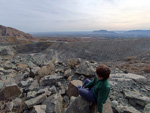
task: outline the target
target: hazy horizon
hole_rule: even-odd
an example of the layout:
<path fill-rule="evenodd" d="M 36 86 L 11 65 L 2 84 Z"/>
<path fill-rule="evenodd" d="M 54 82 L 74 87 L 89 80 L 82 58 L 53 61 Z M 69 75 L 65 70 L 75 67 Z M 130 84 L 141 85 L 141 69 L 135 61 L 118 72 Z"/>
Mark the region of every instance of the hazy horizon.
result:
<path fill-rule="evenodd" d="M 149 11 L 150 13 L 150 6 L 149 8 L 150 1 L 146 0 L 90 0 L 85 0 L 87 1 L 79 0 L 57 0 L 53 1 L 47 0 L 42 1 L 40 0 L 10 0 L 12 1 L 4 0 L 0 0 L 1 7 L 0 8 L 0 24 L 6 26 L 15 28 L 25 32 L 63 32 L 86 31 L 101 30 L 105 29 L 111 31 L 125 31 L 134 29 L 137 30 L 149 30 L 150 28 L 150 22 L 149 17 L 150 19 Z"/>

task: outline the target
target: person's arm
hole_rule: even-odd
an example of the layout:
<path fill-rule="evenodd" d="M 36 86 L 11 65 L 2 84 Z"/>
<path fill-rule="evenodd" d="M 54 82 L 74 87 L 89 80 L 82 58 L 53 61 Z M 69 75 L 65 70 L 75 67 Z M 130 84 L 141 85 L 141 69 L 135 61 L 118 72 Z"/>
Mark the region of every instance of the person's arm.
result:
<path fill-rule="evenodd" d="M 103 105 L 106 101 L 109 95 L 110 89 L 110 87 L 103 87 L 98 93 L 98 98 L 97 102 L 98 104 L 98 112 L 101 113 L 102 113 L 103 109 Z"/>
<path fill-rule="evenodd" d="M 94 83 L 96 78 L 93 79 L 93 80 L 84 86 L 84 88 L 88 88 L 94 86 Z"/>

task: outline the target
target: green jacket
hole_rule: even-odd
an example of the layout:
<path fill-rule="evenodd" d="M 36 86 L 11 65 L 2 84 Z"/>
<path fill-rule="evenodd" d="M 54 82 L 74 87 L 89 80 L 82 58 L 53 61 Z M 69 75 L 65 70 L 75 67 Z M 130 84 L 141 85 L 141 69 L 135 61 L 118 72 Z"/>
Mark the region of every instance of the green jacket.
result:
<path fill-rule="evenodd" d="M 108 81 L 109 80 L 98 80 L 95 76 L 94 80 L 93 80 L 89 83 L 86 85 L 85 84 L 85 88 L 93 87 L 93 93 L 97 100 L 98 108 L 98 112 L 101 113 L 103 112 L 103 105 L 106 101 L 109 95 L 110 89 L 110 85 Z"/>

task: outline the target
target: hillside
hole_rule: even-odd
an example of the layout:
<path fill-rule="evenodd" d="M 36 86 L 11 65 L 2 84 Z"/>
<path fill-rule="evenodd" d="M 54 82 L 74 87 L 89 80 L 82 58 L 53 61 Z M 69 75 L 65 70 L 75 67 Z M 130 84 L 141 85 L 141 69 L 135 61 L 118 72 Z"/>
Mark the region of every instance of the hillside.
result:
<path fill-rule="evenodd" d="M 22 32 L 22 31 L 9 27 L 7 27 L 0 25 L 0 43 L 13 43 L 17 44 L 24 43 L 28 43 L 32 41 L 30 40 L 36 40 L 36 38 L 31 35 L 27 33 Z"/>

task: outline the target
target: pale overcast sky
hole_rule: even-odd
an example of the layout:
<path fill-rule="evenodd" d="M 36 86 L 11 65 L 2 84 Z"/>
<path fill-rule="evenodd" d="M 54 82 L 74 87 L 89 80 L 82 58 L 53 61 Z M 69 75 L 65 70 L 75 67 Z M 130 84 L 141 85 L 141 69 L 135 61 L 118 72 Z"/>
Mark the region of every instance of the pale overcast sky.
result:
<path fill-rule="evenodd" d="M 150 29 L 150 0 L 0 0 L 0 25 L 9 26 L 21 30 L 25 32 L 39 32 L 62 31 L 87 31 L 103 29 L 112 30 L 119 30 L 142 29 Z"/>

